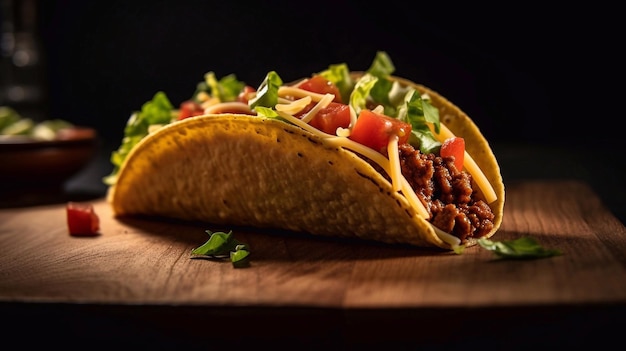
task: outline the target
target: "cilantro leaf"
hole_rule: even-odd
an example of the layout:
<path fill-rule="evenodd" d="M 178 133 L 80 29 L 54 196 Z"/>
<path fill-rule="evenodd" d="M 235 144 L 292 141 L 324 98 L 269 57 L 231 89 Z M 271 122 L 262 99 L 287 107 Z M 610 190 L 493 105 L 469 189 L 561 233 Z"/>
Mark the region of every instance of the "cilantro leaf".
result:
<path fill-rule="evenodd" d="M 247 257 L 249 256 L 250 252 L 247 245 L 236 240 L 232 234 L 232 230 L 227 233 L 223 232 L 216 232 L 214 233 L 209 230 L 205 231 L 211 236 L 205 243 L 191 252 L 191 258 L 229 258 L 235 268 L 243 267 L 248 265 Z"/>
<path fill-rule="evenodd" d="M 270 71 L 265 78 L 258 88 L 256 96 L 248 102 L 249 106 L 253 109 L 258 106 L 267 107 L 273 107 L 277 104 L 278 100 L 278 91 L 283 82 L 279 75 L 274 71 Z"/>
<path fill-rule="evenodd" d="M 233 264 L 234 268 L 240 268 L 244 267 L 249 266 L 249 260 L 247 259 L 250 254 L 250 252 L 247 247 L 248 246 L 242 245 L 237 245 L 234 251 L 230 251 L 230 259 Z"/>
<path fill-rule="evenodd" d="M 432 123 L 435 127 L 435 131 L 438 131 L 440 127 L 439 114 L 438 109 L 431 105 L 429 100 L 423 99 L 418 91 L 413 91 L 406 103 L 406 111 L 400 119 L 410 123 L 412 127 L 411 144 L 419 146 L 420 151 L 425 154 L 431 153 L 436 151 L 441 147 L 441 143 L 435 138 L 427 124 Z"/>
<path fill-rule="evenodd" d="M 513 240 L 494 241 L 487 239 L 478 239 L 478 244 L 482 247 L 490 251 L 503 258 L 516 259 L 530 259 L 543 258 L 561 255 L 562 251 L 555 249 L 547 249 L 540 245 L 534 238 L 528 237 L 523 237 Z"/>

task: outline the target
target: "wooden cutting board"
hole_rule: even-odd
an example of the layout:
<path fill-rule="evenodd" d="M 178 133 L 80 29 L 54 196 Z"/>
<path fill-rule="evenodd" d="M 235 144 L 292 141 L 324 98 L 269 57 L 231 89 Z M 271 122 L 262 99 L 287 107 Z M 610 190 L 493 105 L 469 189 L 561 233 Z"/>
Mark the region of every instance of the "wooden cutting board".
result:
<path fill-rule="evenodd" d="M 501 229 L 492 239 L 501 240 L 529 236 L 535 237 L 544 247 L 560 249 L 565 254 L 555 257 L 525 261 L 503 260 L 479 246 L 469 248 L 462 254 L 401 246 L 389 246 L 359 241 L 337 240 L 276 231 L 234 228 L 235 237 L 251 248 L 250 267 L 236 270 L 229 261 L 190 259 L 190 250 L 203 244 L 208 237 L 204 230 L 231 230 L 205 224 L 137 219 L 114 219 L 104 199 L 92 201 L 101 221 L 101 235 L 94 237 L 73 237 L 68 234 L 64 204 L 0 210 L 0 301 L 123 304 L 130 303 L 176 305 L 317 307 L 342 308 L 422 308 L 446 306 L 477 307 L 608 303 L 624 305 L 626 301 L 626 229 L 605 207 L 586 184 L 574 181 L 538 181 L 508 184 L 504 219 Z"/>

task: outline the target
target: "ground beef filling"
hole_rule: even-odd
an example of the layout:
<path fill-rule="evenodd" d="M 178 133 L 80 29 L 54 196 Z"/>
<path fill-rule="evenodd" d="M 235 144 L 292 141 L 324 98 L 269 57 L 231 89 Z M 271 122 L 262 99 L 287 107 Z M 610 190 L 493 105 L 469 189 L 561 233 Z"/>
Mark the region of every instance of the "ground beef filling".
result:
<path fill-rule="evenodd" d="M 431 215 L 431 223 L 442 230 L 456 236 L 463 242 L 470 238 L 478 238 L 484 236 L 493 229 L 493 223 L 494 215 L 490 207 L 482 200 L 475 198 L 471 183 L 472 179 L 469 173 L 460 171 L 454 166 L 454 157 L 447 157 L 443 158 L 434 154 L 423 154 L 408 144 L 399 145 L 400 162 L 403 174 Z"/>

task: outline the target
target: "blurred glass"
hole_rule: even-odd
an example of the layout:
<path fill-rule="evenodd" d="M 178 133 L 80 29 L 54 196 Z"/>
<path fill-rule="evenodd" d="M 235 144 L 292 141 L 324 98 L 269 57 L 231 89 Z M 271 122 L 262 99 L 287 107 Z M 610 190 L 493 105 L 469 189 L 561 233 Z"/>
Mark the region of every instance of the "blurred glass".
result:
<path fill-rule="evenodd" d="M 1 29 L 0 50 L 0 105 L 11 106 L 22 114 L 36 120 L 44 119 L 44 74 L 41 42 L 37 30 L 37 0 L 0 0 L 0 25 Z"/>

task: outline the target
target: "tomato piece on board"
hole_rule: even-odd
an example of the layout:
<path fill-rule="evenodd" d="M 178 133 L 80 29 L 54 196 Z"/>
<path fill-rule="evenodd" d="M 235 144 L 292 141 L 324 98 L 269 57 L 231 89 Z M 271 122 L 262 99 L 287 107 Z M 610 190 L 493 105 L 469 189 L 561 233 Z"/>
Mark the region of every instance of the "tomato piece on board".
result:
<path fill-rule="evenodd" d="M 316 93 L 323 94 L 332 94 L 335 96 L 333 101 L 338 103 L 342 103 L 342 98 L 339 90 L 335 84 L 320 75 L 314 75 L 314 76 L 305 81 L 298 86 L 301 89 Z"/>
<path fill-rule="evenodd" d="M 454 156 L 454 163 L 458 171 L 462 171 L 463 167 L 465 148 L 465 143 L 463 137 L 452 137 L 445 140 L 442 144 L 440 151 L 440 156 L 443 157 Z"/>
<path fill-rule="evenodd" d="M 349 137 L 352 140 L 369 147 L 379 152 L 384 154 L 391 136 L 396 135 L 399 137 L 399 144 L 407 143 L 411 133 L 412 128 L 410 124 L 387 116 L 375 113 L 369 110 L 362 110 L 359 115 Z"/>
<path fill-rule="evenodd" d="M 68 202 L 66 206 L 67 222 L 70 235 L 77 236 L 90 236 L 97 235 L 100 228 L 100 222 L 98 217 L 94 210 L 93 205 L 86 203 Z"/>
<path fill-rule="evenodd" d="M 194 116 L 201 115 L 204 113 L 204 109 L 197 103 L 191 100 L 187 100 L 187 101 L 182 102 L 180 106 L 178 120 L 182 120 L 186 118 Z"/>

